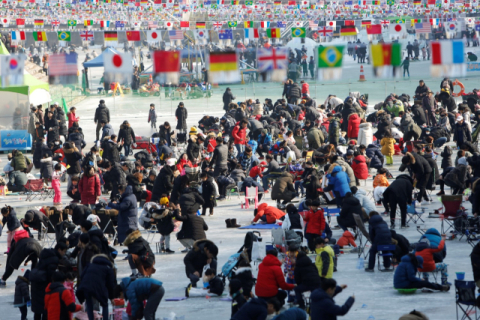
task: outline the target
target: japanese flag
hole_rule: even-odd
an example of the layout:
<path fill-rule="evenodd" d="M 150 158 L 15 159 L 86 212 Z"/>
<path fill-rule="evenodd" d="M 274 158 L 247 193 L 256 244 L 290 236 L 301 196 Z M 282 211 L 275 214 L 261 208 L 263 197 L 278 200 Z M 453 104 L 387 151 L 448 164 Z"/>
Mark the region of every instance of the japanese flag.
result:
<path fill-rule="evenodd" d="M 171 30 L 173 27 L 173 23 L 172 21 L 169 21 L 165 22 L 165 27 L 169 30 Z"/>
<path fill-rule="evenodd" d="M 110 78 L 114 78 L 117 76 L 130 76 L 133 72 L 132 60 L 132 56 L 130 52 L 124 53 L 108 53 L 103 53 L 104 61 L 104 66 L 106 75 L 110 76 Z"/>
<path fill-rule="evenodd" d="M 3 25 L 3 27 L 8 27 L 10 23 L 10 19 L 6 17 L 1 18 L 0 20 Z"/>
<path fill-rule="evenodd" d="M 336 27 L 336 21 L 327 21 L 326 24 L 327 27 L 335 29 Z"/>
<path fill-rule="evenodd" d="M 389 25 L 389 31 L 391 35 L 398 35 L 402 34 L 406 32 L 406 28 L 404 24 L 396 23 Z"/>
<path fill-rule="evenodd" d="M 161 31 L 153 30 L 151 31 L 147 31 L 147 41 L 150 42 L 157 42 L 161 41 Z"/>

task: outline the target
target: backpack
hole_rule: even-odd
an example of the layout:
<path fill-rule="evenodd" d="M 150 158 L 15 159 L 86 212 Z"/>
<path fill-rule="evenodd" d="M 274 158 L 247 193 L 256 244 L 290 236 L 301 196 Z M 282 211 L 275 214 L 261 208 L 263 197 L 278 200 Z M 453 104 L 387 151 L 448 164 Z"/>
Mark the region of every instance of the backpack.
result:
<path fill-rule="evenodd" d="M 230 256 L 225 264 L 223 265 L 222 269 L 222 273 L 224 277 L 230 278 L 233 270 L 236 266 L 241 257 L 241 251 Z"/>
<path fill-rule="evenodd" d="M 253 244 L 255 242 L 262 242 L 262 238 L 260 232 L 256 231 L 249 231 L 245 236 L 244 240 L 244 244 L 237 253 L 240 253 L 245 249 L 248 255 L 249 260 L 251 261 Z"/>

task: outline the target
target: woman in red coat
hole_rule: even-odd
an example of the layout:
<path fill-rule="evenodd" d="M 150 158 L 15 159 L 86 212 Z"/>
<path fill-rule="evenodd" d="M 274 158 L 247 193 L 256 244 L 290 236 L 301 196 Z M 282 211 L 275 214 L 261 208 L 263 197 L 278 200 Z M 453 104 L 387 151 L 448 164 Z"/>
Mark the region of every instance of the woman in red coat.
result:
<path fill-rule="evenodd" d="M 365 157 L 362 155 L 359 155 L 355 156 L 352 162 L 352 166 L 351 166 L 354 172 L 355 177 L 360 180 L 366 180 L 368 177 L 368 166 L 367 166 Z"/>
<path fill-rule="evenodd" d="M 88 171 L 85 172 L 79 182 L 78 187 L 81 198 L 81 203 L 86 206 L 90 205 L 94 205 L 97 201 L 101 194 L 100 179 L 92 166 Z"/>
<path fill-rule="evenodd" d="M 269 250 L 266 256 L 260 264 L 258 268 L 257 282 L 255 286 L 255 294 L 260 298 L 266 299 L 276 297 L 283 305 L 287 294 L 284 290 L 293 290 L 295 285 L 286 283 L 281 267 L 281 263 L 277 257 L 277 250 Z"/>
<path fill-rule="evenodd" d="M 67 113 L 68 121 L 68 128 L 70 128 L 72 127 L 74 122 L 79 122 L 80 118 L 76 116 L 76 109 L 77 108 L 73 107 L 69 109 L 71 110 L 69 111 L 71 112 Z"/>
<path fill-rule="evenodd" d="M 307 239 L 309 248 L 313 253 L 315 250 L 316 244 L 315 242 L 316 238 L 322 236 L 323 232 L 325 229 L 325 221 L 324 210 L 320 206 L 320 202 L 318 199 L 312 200 L 307 198 L 306 204 L 310 209 L 306 214 L 304 220 L 307 224 L 306 232 L 305 233 L 305 238 Z"/>
<path fill-rule="evenodd" d="M 360 121 L 361 121 L 360 117 L 356 113 L 352 113 L 354 114 L 349 115 L 348 120 L 348 126 L 347 135 L 349 139 L 357 139 L 358 137 Z"/>

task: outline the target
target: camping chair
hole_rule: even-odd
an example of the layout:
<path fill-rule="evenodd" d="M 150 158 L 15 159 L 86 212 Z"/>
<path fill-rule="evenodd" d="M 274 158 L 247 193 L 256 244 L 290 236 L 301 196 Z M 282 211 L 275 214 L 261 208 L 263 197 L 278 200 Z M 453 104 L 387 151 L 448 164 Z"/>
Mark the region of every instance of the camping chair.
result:
<path fill-rule="evenodd" d="M 356 236 L 357 234 L 358 248 L 358 255 L 359 259 L 362 255 L 365 260 L 369 252 L 365 253 L 365 249 L 368 243 L 371 242 L 370 237 L 369 239 L 369 234 L 366 229 L 362 219 L 360 215 L 356 214 L 353 214 L 353 216 L 357 225 L 357 228 L 360 232 L 357 231 Z"/>
<path fill-rule="evenodd" d="M 118 234 L 117 233 L 117 229 L 114 225 L 112 220 L 110 216 L 105 213 L 99 213 L 102 211 L 98 210 L 96 214 L 100 219 L 100 221 L 98 224 L 100 229 L 103 231 L 104 235 L 113 235 L 113 241 L 114 245 L 116 243 Z"/>
<path fill-rule="evenodd" d="M 477 311 L 476 300 L 476 294 L 475 292 L 476 286 L 474 281 L 455 280 L 456 301 L 456 308 L 457 320 L 459 319 L 459 308 L 463 313 L 460 319 L 462 320 L 467 319 L 476 319 L 476 320 L 480 319 L 480 315 Z"/>
<path fill-rule="evenodd" d="M 332 217 L 338 217 L 340 213 L 340 209 L 338 208 L 330 208 L 327 207 L 323 208 L 325 213 L 324 214 L 327 218 L 329 225 Z"/>
<path fill-rule="evenodd" d="M 28 180 L 25 186 L 26 191 L 25 192 L 26 197 L 26 201 L 32 201 L 37 197 L 39 197 L 41 201 L 42 200 L 44 191 L 44 184 L 43 179 L 32 179 Z"/>
<path fill-rule="evenodd" d="M 413 221 L 413 223 L 417 224 L 418 220 L 424 223 L 426 222 L 421 217 L 424 212 L 424 208 L 416 208 L 415 203 L 416 205 L 416 201 L 414 200 L 411 205 L 408 205 L 407 203 L 407 223 L 410 223 L 408 222 Z M 419 209 L 422 211 L 417 211 L 417 209 Z"/>
<path fill-rule="evenodd" d="M 258 207 L 258 187 L 247 187 L 245 193 L 245 204 L 244 208 L 246 209 L 250 209 L 250 200 L 254 200 L 255 209 L 259 208 Z"/>
<path fill-rule="evenodd" d="M 393 253 L 396 249 L 396 246 L 394 245 L 377 245 L 377 254 L 378 264 L 377 266 L 379 271 L 393 271 L 393 264 L 391 270 L 383 269 L 381 269 L 380 264 L 381 266 L 380 257 L 393 257 Z"/>
<path fill-rule="evenodd" d="M 56 236 L 55 228 L 51 220 L 50 222 L 50 218 L 46 225 L 43 221 L 42 224 L 41 230 L 37 232 L 41 232 L 41 236 L 42 246 L 45 247 L 52 247 L 56 240 L 55 234 Z M 60 216 L 55 214 L 51 216 Z"/>
<path fill-rule="evenodd" d="M 272 245 L 278 250 L 283 252 L 282 248 L 286 248 L 286 241 L 285 230 L 280 227 L 278 228 L 271 229 L 272 241 Z"/>
<path fill-rule="evenodd" d="M 158 230 L 157 225 L 156 223 L 152 223 L 149 228 L 143 228 L 145 233 L 147 234 L 146 237 L 147 242 L 153 242 L 154 239 L 156 234 L 159 233 Z M 158 244 L 159 246 L 159 243 Z"/>
<path fill-rule="evenodd" d="M 444 207 L 439 209 L 441 222 L 441 233 L 446 234 L 450 229 L 455 230 L 454 223 L 457 218 L 457 212 L 461 206 L 462 200 L 462 195 L 441 195 L 441 201 Z M 446 223 L 447 227 L 444 227 Z"/>

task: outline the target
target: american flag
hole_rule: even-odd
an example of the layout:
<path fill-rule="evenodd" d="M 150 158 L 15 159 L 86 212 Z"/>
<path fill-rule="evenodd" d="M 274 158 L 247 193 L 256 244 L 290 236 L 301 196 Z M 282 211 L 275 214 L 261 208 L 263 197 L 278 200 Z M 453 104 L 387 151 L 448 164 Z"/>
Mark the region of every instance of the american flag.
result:
<path fill-rule="evenodd" d="M 318 23 L 314 21 L 309 21 L 309 26 L 312 30 L 316 30 L 318 27 Z"/>
<path fill-rule="evenodd" d="M 431 33 L 431 26 L 429 22 L 425 22 L 423 23 L 415 23 L 415 29 L 416 33 Z"/>
<path fill-rule="evenodd" d="M 169 36 L 170 40 L 183 40 L 184 38 L 184 36 L 183 31 L 179 30 L 169 30 Z"/>
<path fill-rule="evenodd" d="M 149 21 L 148 24 L 148 28 L 158 28 L 158 23 L 155 21 Z"/>
<path fill-rule="evenodd" d="M 60 76 L 77 75 L 78 68 L 77 63 L 77 53 L 71 53 L 69 54 L 54 54 L 49 56 L 49 76 Z"/>

